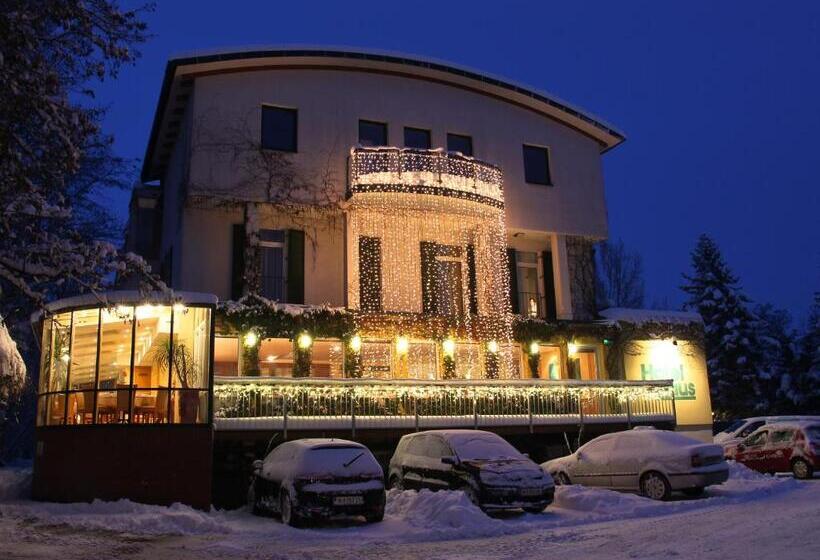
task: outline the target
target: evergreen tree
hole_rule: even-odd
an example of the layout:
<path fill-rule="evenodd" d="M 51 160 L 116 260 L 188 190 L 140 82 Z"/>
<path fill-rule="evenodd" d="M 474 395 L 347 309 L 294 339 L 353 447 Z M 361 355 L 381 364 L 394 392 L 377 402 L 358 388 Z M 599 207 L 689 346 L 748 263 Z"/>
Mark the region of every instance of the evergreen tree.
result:
<path fill-rule="evenodd" d="M 793 376 L 789 379 L 784 388 L 794 405 L 797 412 L 813 414 L 820 414 L 820 292 L 814 294 L 814 301 L 810 311 L 805 333 L 800 339 L 798 359 Z"/>
<path fill-rule="evenodd" d="M 706 235 L 701 235 L 692 254 L 692 275 L 683 275 L 687 283 L 681 288 L 689 297 L 685 308 L 697 311 L 702 317 L 704 322 L 706 351 L 712 406 L 718 417 L 734 417 L 748 415 L 759 410 L 760 394 L 758 374 L 760 362 L 759 346 L 756 341 L 754 317 L 747 307 L 748 301 L 740 289 L 737 277 L 730 271 L 714 241 Z"/>
<path fill-rule="evenodd" d="M 791 317 L 787 311 L 776 308 L 770 304 L 759 304 L 754 309 L 757 341 L 760 345 L 761 363 L 759 374 L 759 381 L 761 396 L 758 407 L 761 411 L 769 413 L 793 413 L 794 406 L 787 389 L 793 372 L 797 366 L 797 348 L 795 342 L 799 337 L 791 325 Z"/>

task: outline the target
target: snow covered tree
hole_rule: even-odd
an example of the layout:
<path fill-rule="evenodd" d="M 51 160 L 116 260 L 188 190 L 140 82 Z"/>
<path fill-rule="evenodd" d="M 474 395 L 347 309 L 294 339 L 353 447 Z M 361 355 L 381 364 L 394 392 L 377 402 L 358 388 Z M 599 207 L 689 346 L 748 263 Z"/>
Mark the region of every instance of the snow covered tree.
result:
<path fill-rule="evenodd" d="M 759 404 L 762 410 L 768 412 L 791 413 L 794 407 L 789 395 L 782 389 L 796 367 L 797 348 L 794 341 L 799 337 L 791 326 L 791 318 L 787 311 L 775 308 L 772 304 L 761 304 L 754 307 L 756 339 L 760 346 L 761 366 L 759 373 L 759 385 L 761 398 Z"/>
<path fill-rule="evenodd" d="M 704 321 L 707 362 L 710 384 L 712 406 L 719 417 L 743 416 L 760 410 L 759 366 L 761 362 L 760 349 L 756 339 L 754 317 L 747 307 L 748 301 L 739 287 L 738 280 L 726 265 L 718 247 L 712 239 L 702 234 L 692 254 L 692 275 L 683 275 L 687 283 L 680 288 L 689 296 L 685 308 L 699 312 Z"/>
<path fill-rule="evenodd" d="M 605 309 L 611 307 L 642 308 L 644 304 L 644 285 L 642 260 L 639 253 L 628 251 L 621 239 L 614 241 L 604 241 L 597 246 L 596 257 L 597 288 L 596 293 L 599 309 Z"/>
<path fill-rule="evenodd" d="M 792 375 L 784 385 L 784 390 L 794 405 L 795 411 L 812 414 L 820 414 L 820 292 L 814 294 L 814 301 L 810 311 L 806 330 L 799 342 L 799 350 L 797 364 Z"/>
<path fill-rule="evenodd" d="M 124 163 L 111 155 L 110 140 L 100 130 L 101 110 L 93 106 L 92 82 L 116 75 L 121 65 L 135 61 L 138 53 L 132 48 L 146 39 L 145 26 L 137 11 L 121 11 L 113 0 L 4 0 L 0 6 L 0 312 L 24 357 L 33 360 L 33 352 L 26 340 L 31 330 L 25 327 L 29 314 L 54 297 L 79 292 L 102 292 L 114 274 L 137 273 L 154 287 L 163 287 L 152 277 L 141 257 L 121 253 L 110 241 L 115 223 L 98 200 L 99 189 L 113 184 Z"/>

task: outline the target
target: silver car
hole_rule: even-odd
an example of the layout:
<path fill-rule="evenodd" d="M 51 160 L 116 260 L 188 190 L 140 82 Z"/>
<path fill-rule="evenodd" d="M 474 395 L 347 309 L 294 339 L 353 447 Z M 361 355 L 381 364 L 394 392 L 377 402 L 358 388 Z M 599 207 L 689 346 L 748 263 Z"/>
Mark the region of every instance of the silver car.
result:
<path fill-rule="evenodd" d="M 700 495 L 707 486 L 723 483 L 728 479 L 728 465 L 724 459 L 722 446 L 704 443 L 676 432 L 643 428 L 603 435 L 588 442 L 571 455 L 543 463 L 542 467 L 552 475 L 557 484 L 577 484 L 602 487 L 617 490 L 638 491 L 650 498 L 658 500 L 668 499 L 673 491 L 680 490 L 691 496 Z"/>

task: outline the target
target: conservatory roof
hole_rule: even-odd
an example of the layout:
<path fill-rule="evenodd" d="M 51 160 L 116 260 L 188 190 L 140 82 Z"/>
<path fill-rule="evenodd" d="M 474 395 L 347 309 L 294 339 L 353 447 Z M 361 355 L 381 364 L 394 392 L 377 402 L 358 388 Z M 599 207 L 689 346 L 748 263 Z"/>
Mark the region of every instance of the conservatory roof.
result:
<path fill-rule="evenodd" d="M 602 153 L 625 141 L 625 134 L 604 121 L 550 94 L 510 80 L 446 62 L 398 53 L 337 47 L 297 46 L 258 46 L 246 48 L 200 51 L 172 57 L 167 63 L 161 90 L 143 165 L 141 177 L 144 182 L 160 179 L 173 149 L 196 76 L 207 74 L 249 71 L 270 68 L 297 67 L 304 68 L 329 68 L 353 71 L 383 73 L 442 83 L 504 100 L 554 119 L 594 139 L 600 144 Z"/>

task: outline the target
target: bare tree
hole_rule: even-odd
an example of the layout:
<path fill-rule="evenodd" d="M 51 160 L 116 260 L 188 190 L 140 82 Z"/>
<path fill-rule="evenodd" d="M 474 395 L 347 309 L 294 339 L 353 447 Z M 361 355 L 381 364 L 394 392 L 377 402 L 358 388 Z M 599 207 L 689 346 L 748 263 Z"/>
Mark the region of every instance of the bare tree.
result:
<path fill-rule="evenodd" d="M 201 167 L 187 185 L 188 204 L 200 207 L 233 209 L 240 208 L 243 214 L 245 237 L 243 294 L 258 294 L 261 287 L 261 261 L 259 232 L 261 213 L 266 210 L 286 217 L 290 226 L 304 230 L 306 239 L 315 247 L 318 229 L 337 227 L 336 220 L 341 216 L 344 194 L 331 165 L 338 153 L 335 145 L 325 154 L 321 154 L 319 163 L 307 169 L 296 161 L 295 154 L 262 148 L 258 126 L 259 110 L 255 109 L 242 114 L 212 108 L 195 120 L 191 145 L 191 161 Z"/>
<path fill-rule="evenodd" d="M 641 308 L 644 304 L 644 285 L 642 259 L 639 253 L 627 250 L 622 240 L 613 241 L 605 241 L 599 244 L 596 257 L 597 263 L 597 304 L 599 309 L 614 307 Z"/>

